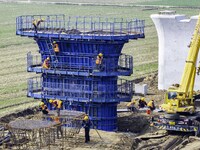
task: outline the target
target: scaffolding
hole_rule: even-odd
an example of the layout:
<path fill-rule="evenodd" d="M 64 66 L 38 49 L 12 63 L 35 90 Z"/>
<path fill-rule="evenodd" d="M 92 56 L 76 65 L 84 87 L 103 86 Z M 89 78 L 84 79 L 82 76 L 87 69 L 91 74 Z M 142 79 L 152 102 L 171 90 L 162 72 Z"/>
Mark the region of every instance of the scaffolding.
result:
<path fill-rule="evenodd" d="M 134 19 L 113 18 L 76 16 L 71 18 L 61 14 L 59 15 L 32 15 L 20 16 L 16 18 L 16 34 L 33 38 L 39 47 L 39 55 L 33 55 L 29 52 L 27 55 L 27 71 L 32 72 L 41 73 L 41 77 L 37 77 L 28 79 L 28 91 L 27 96 L 37 99 L 41 99 L 47 104 L 49 109 L 53 110 L 52 106 L 48 104 L 48 99 L 58 99 L 63 101 L 63 109 L 74 109 L 89 114 L 95 128 L 109 131 L 113 131 L 117 130 L 117 104 L 122 101 L 130 101 L 133 93 L 133 83 L 130 81 L 118 78 L 118 76 L 130 76 L 133 72 L 133 58 L 132 56 L 120 53 L 125 43 L 132 39 L 144 38 L 144 20 Z M 33 22 L 38 20 L 42 20 L 37 27 L 33 25 Z M 41 67 L 44 62 L 48 62 L 48 67 L 44 68 Z M 54 48 L 54 43 L 56 43 L 59 50 L 57 53 Z M 100 52 L 102 54 L 101 61 L 98 60 Z"/>

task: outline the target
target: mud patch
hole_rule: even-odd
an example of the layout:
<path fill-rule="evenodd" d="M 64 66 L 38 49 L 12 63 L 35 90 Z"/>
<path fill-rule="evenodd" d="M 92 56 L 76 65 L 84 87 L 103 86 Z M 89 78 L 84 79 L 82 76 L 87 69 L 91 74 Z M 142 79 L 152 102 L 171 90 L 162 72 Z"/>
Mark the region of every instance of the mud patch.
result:
<path fill-rule="evenodd" d="M 121 113 L 118 117 L 118 131 L 124 132 L 128 132 L 139 133 L 143 132 L 149 128 L 149 118 L 150 120 L 149 116 L 139 113 L 135 113 L 129 112 L 131 113 Z"/>
<path fill-rule="evenodd" d="M 0 123 L 9 123 L 9 122 L 14 120 L 19 117 L 26 117 L 30 115 L 34 115 L 34 114 L 38 113 L 38 109 L 36 108 L 28 108 L 28 109 L 15 113 L 6 115 L 6 116 L 0 118 Z"/>

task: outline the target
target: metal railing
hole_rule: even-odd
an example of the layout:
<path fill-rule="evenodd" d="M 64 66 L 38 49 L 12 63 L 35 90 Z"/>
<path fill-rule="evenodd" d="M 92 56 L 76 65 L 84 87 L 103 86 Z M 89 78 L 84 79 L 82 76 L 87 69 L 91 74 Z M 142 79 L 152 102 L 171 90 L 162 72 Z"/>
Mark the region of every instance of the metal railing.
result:
<path fill-rule="evenodd" d="M 88 57 L 80 56 L 73 55 L 71 56 L 56 56 L 58 61 L 50 60 L 50 69 L 65 70 L 69 70 L 78 71 L 82 70 L 83 71 L 88 71 L 92 70 L 94 71 L 95 69 L 99 70 L 95 62 L 96 61 L 96 57 L 90 56 L 91 57 L 87 56 Z M 103 58 L 100 71 L 110 73 L 108 72 L 113 72 L 128 71 L 133 69 L 133 57 L 129 55 L 122 54 L 118 57 L 110 58 Z M 27 67 L 35 67 L 42 66 L 42 63 L 40 55 L 32 55 L 30 51 L 28 54 L 27 52 Z M 46 55 L 44 57 L 46 58 L 50 55 Z M 56 65 L 53 64 L 57 63 L 56 64 Z"/>
<path fill-rule="evenodd" d="M 88 85 L 87 81 L 83 83 L 85 84 L 69 83 L 64 83 L 64 79 L 62 83 L 54 82 L 43 82 L 41 77 L 36 77 L 28 79 L 28 93 L 35 93 L 52 97 L 60 97 L 73 99 L 94 100 L 94 99 L 100 102 L 103 101 L 109 101 L 107 102 L 114 101 L 112 102 L 118 101 L 122 98 L 129 98 L 132 96 L 133 92 L 133 85 L 131 81 L 128 81 L 123 79 L 119 79 L 117 85 L 113 84 L 105 85 L 104 84 L 98 85 L 95 89 L 94 85 Z"/>
<path fill-rule="evenodd" d="M 44 22 L 42 22 L 38 25 L 37 29 L 38 31 L 55 33 L 83 35 L 108 35 L 112 36 L 117 35 L 123 35 L 121 36 L 127 35 L 144 34 L 144 20 L 134 19 L 126 19 L 126 20 L 122 18 L 113 18 L 91 17 L 65 17 L 65 15 L 28 15 L 26 16 L 20 16 L 16 18 L 16 29 L 17 33 L 18 31 L 22 32 L 34 30 L 33 21 L 33 20 L 38 19 L 44 19 Z"/>

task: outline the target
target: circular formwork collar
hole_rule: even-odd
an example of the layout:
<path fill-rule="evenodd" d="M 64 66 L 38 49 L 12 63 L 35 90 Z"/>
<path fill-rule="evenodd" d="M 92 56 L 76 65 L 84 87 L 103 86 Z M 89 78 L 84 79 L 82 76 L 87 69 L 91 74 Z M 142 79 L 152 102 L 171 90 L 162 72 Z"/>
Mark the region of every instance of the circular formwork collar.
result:
<path fill-rule="evenodd" d="M 15 129 L 30 130 L 45 128 L 46 128 L 52 127 L 58 124 L 55 122 L 48 121 L 38 120 L 22 119 L 19 120 L 11 121 L 8 125 L 9 128 Z"/>

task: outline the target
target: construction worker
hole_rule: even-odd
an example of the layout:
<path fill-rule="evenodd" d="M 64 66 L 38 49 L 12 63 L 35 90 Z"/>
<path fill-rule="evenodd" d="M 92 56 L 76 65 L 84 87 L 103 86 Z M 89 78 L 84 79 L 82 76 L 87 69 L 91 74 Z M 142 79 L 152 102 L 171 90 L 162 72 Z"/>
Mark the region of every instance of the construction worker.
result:
<path fill-rule="evenodd" d="M 56 124 L 57 128 L 57 132 L 56 130 L 57 134 L 57 138 L 59 139 L 59 131 L 62 139 L 63 135 L 62 126 L 61 128 L 62 124 L 60 120 L 59 116 L 51 116 L 51 117 Z"/>
<path fill-rule="evenodd" d="M 96 62 L 96 66 L 98 70 L 101 70 L 102 68 L 103 55 L 104 54 L 100 53 L 97 55 Z"/>
<path fill-rule="evenodd" d="M 37 29 L 40 23 L 45 21 L 43 18 L 41 19 L 34 19 L 32 22 L 32 23 L 34 27 L 35 32 L 37 33 Z"/>
<path fill-rule="evenodd" d="M 59 48 L 59 47 L 56 41 L 53 41 L 53 48 L 55 53 L 58 53 L 60 51 Z"/>
<path fill-rule="evenodd" d="M 57 111 L 57 115 L 60 116 L 60 110 L 62 106 L 62 104 L 63 104 L 61 100 L 54 100 L 50 99 L 49 102 L 50 103 L 55 107 Z"/>
<path fill-rule="evenodd" d="M 143 97 L 141 98 L 140 98 L 138 106 L 140 107 L 138 108 L 143 108 L 147 106 L 147 104 L 144 97 Z"/>
<path fill-rule="evenodd" d="M 82 125 L 85 129 L 85 143 L 89 142 L 90 140 L 90 135 L 89 134 L 91 125 L 92 125 L 88 115 L 85 115 L 84 119 L 83 120 Z"/>
<path fill-rule="evenodd" d="M 152 111 L 156 109 L 155 108 L 154 100 L 150 100 L 152 101 L 149 101 L 148 105 L 147 103 L 148 108 Z"/>
<path fill-rule="evenodd" d="M 44 102 L 40 102 L 39 107 L 39 108 L 42 112 L 42 113 L 46 115 L 47 113 L 48 115 L 49 111 L 47 107 Z"/>
<path fill-rule="evenodd" d="M 136 100 L 133 100 L 127 104 L 127 109 L 131 111 L 135 111 L 136 110 L 135 105 L 136 104 Z"/>
<path fill-rule="evenodd" d="M 50 67 L 50 57 L 47 57 L 44 61 L 42 65 L 42 68 L 49 69 Z"/>

